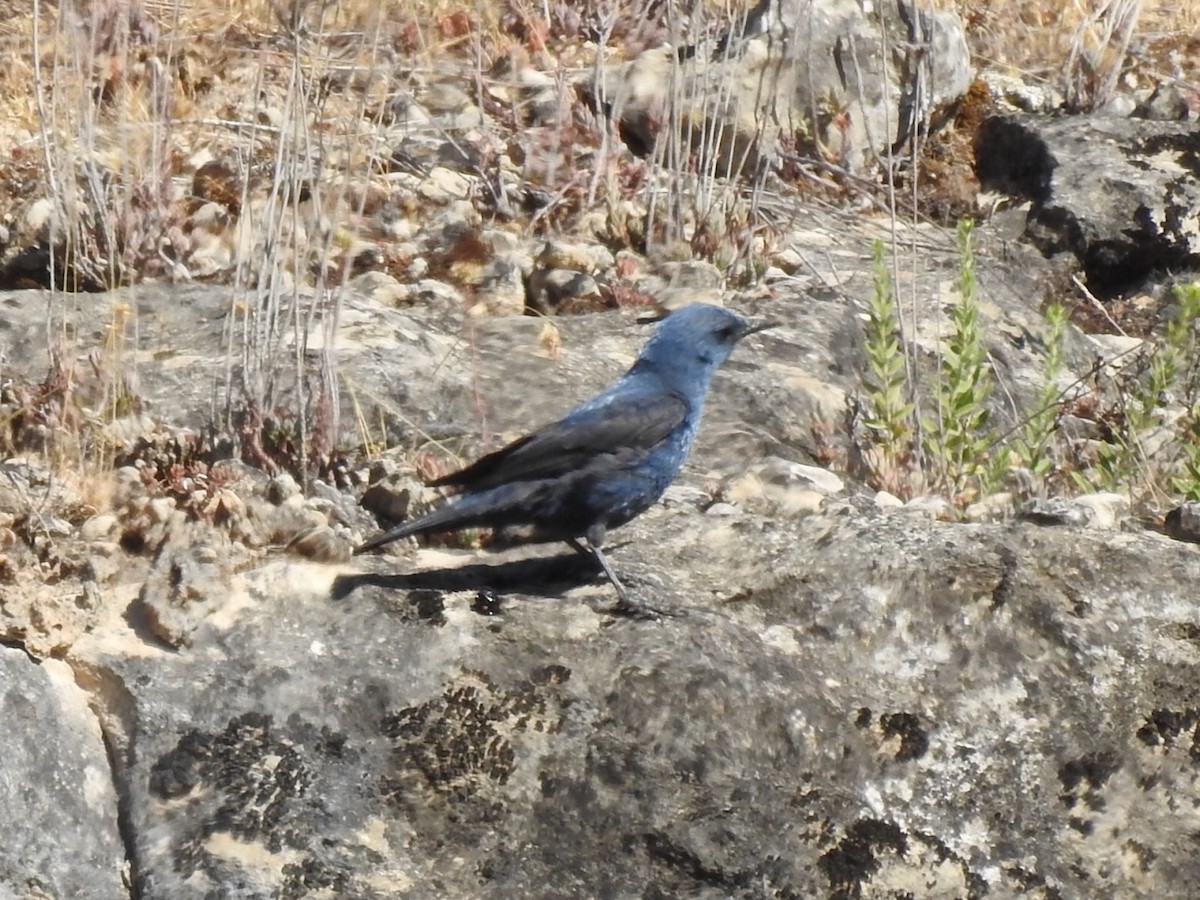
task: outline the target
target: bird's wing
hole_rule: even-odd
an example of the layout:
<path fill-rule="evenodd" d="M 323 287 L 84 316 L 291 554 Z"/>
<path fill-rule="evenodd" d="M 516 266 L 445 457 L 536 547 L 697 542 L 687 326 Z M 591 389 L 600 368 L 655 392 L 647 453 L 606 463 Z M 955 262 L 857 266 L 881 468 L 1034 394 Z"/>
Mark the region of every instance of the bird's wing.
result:
<path fill-rule="evenodd" d="M 553 477 L 579 469 L 601 456 L 622 451 L 647 451 L 664 440 L 685 421 L 688 411 L 687 403 L 677 395 L 658 393 L 644 396 L 613 396 L 604 403 L 590 403 L 573 411 L 559 421 L 544 427 L 480 459 L 467 467 L 431 482 L 435 486 L 457 486 L 470 492 L 512 482 Z"/>

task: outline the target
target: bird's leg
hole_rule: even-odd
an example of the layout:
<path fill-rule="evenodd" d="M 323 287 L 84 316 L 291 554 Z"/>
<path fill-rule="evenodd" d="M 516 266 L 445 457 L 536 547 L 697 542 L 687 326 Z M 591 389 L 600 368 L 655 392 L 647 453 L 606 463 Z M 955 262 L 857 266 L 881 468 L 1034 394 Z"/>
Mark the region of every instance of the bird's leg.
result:
<path fill-rule="evenodd" d="M 603 553 L 600 546 L 603 542 L 604 532 L 602 528 L 594 528 L 588 533 L 583 544 L 573 537 L 567 541 L 577 552 L 592 558 L 598 563 L 617 594 L 618 600 L 611 611 L 615 614 L 639 618 L 659 619 L 664 616 L 671 616 L 676 614 L 669 611 L 658 609 L 634 600 L 630 596 Z"/>
<path fill-rule="evenodd" d="M 629 602 L 627 591 L 604 555 L 599 546 L 589 541 L 585 544 L 573 538 L 567 542 L 580 554 L 591 558 L 599 564 L 605 575 L 616 591 L 620 602 L 624 604 Z"/>

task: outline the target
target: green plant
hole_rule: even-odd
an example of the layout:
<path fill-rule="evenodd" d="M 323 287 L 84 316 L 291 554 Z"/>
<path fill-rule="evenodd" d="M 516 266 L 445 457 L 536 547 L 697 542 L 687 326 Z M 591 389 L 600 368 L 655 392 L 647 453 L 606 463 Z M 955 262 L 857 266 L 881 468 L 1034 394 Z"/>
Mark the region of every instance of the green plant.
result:
<path fill-rule="evenodd" d="M 1176 288 L 1175 297 L 1180 307 L 1166 329 L 1166 346 L 1164 354 L 1167 358 L 1161 365 L 1160 379 L 1171 375 L 1164 392 L 1181 383 L 1184 389 L 1185 413 L 1178 422 L 1180 454 L 1172 479 L 1172 487 L 1189 500 L 1200 500 L 1200 399 L 1195 394 L 1200 387 L 1197 383 L 1197 371 L 1200 367 L 1200 339 L 1196 333 L 1200 319 L 1200 281 Z"/>
<path fill-rule="evenodd" d="M 894 289 L 887 267 L 883 241 L 875 240 L 872 251 L 874 287 L 869 305 L 866 333 L 866 346 L 868 357 L 868 373 L 864 380 L 870 415 L 864 423 L 876 433 L 881 457 L 878 463 L 872 466 L 872 473 L 879 487 L 900 495 L 908 493 L 905 475 L 911 464 L 915 430 L 913 416 L 915 408 L 908 398 L 908 383 L 901 325 Z"/>
<path fill-rule="evenodd" d="M 1172 480 L 1172 486 L 1184 499 L 1193 501 L 1200 500 L 1200 401 L 1191 406 L 1181 423 L 1181 456 Z"/>
<path fill-rule="evenodd" d="M 1200 494 L 1200 448 L 1196 447 L 1200 432 L 1200 410 L 1196 374 L 1200 366 L 1200 336 L 1196 333 L 1200 315 L 1200 282 L 1175 288 L 1176 311 L 1164 328 L 1163 337 L 1144 354 L 1140 366 L 1129 368 L 1129 374 L 1117 380 L 1118 402 L 1107 418 L 1108 433 L 1096 448 L 1094 462 L 1086 471 L 1073 473 L 1074 482 L 1083 490 L 1126 490 L 1139 480 L 1147 492 L 1176 491 L 1189 497 Z M 1182 416 L 1169 411 L 1178 403 L 1184 407 Z"/>
<path fill-rule="evenodd" d="M 1065 369 L 1063 344 L 1068 318 L 1067 309 L 1060 304 L 1053 304 L 1045 311 L 1045 319 L 1048 330 L 1046 341 L 1046 358 L 1043 370 L 1043 385 L 1036 398 L 1033 411 L 1015 438 L 1012 449 L 1018 464 L 1040 479 L 1050 474 L 1055 466 L 1053 442 L 1060 405 L 1060 395 L 1057 382 Z"/>
<path fill-rule="evenodd" d="M 973 222 L 964 218 L 957 231 L 959 301 L 952 316 L 953 331 L 942 357 L 937 380 L 937 404 L 934 415 L 923 421 L 924 449 L 935 482 L 951 490 L 955 502 L 964 503 L 990 490 L 998 473 L 987 462 L 992 439 L 988 429 L 989 415 L 986 402 L 993 389 L 993 375 L 983 342 L 972 240 Z"/>

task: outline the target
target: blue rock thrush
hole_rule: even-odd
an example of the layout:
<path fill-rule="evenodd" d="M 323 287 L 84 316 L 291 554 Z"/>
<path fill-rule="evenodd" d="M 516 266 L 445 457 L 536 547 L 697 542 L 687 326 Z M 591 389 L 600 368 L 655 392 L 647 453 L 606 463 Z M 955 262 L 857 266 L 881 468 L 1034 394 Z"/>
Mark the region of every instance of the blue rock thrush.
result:
<path fill-rule="evenodd" d="M 461 497 L 434 512 L 399 526 L 364 543 L 354 553 L 365 552 L 405 536 L 486 526 L 503 533 L 519 527 L 525 542 L 563 541 L 596 561 L 618 593 L 617 611 L 644 614 L 654 610 L 633 603 L 601 550 L 607 530 L 625 524 L 655 503 L 680 471 L 695 438 L 712 376 L 742 338 L 776 323 L 751 321 L 719 307 L 694 303 L 669 315 L 659 326 L 629 371 L 609 389 L 571 410 L 562 418 L 430 484 L 459 488 Z"/>

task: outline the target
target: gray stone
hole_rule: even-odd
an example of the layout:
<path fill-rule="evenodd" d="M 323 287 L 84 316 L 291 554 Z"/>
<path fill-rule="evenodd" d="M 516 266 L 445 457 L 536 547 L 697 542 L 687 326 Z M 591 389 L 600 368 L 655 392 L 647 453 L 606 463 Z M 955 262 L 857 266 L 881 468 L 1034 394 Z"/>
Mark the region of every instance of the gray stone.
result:
<path fill-rule="evenodd" d="M 907 3 L 883 3 L 866 8 L 857 0 L 762 0 L 718 42 L 701 44 L 682 55 L 670 46 L 652 48 L 633 61 L 610 70 L 596 94 L 621 122 L 630 144 L 644 150 L 653 147 L 667 109 L 676 108 L 684 131 L 703 143 L 717 170 L 751 169 L 774 152 L 772 141 L 780 134 L 807 136 L 813 151 L 855 170 L 942 122 L 971 84 L 972 70 L 963 25 L 954 13 L 919 9 Z"/>
<path fill-rule="evenodd" d="M 302 557 L 325 563 L 344 563 L 350 559 L 352 547 L 348 541 L 338 536 L 333 529 L 326 525 L 316 525 L 298 535 L 288 544 L 288 549 Z"/>
<path fill-rule="evenodd" d="M 526 292 L 524 275 L 520 267 L 515 261 L 505 258 L 497 258 L 492 260 L 484 267 L 480 283 L 475 291 L 474 302 L 471 308 L 472 315 L 486 315 L 515 316 L 524 314 L 526 303 Z"/>
<path fill-rule="evenodd" d="M 1124 517 L 1128 515 L 1130 508 L 1130 501 L 1128 496 L 1111 492 L 1099 492 L 1084 495 L 1074 498 L 1074 503 L 1092 510 L 1092 517 L 1089 523 L 1090 527 L 1109 529 L 1118 527 Z"/>
<path fill-rule="evenodd" d="M 529 286 L 530 307 L 547 315 L 586 309 L 602 308 L 603 303 L 596 280 L 589 274 L 568 269 L 537 269 L 531 274 Z"/>
<path fill-rule="evenodd" d="M 0 896 L 18 898 L 78 898 L 82 900 L 111 900 L 129 895 L 122 882 L 126 854 L 118 827 L 117 797 L 98 722 L 88 707 L 88 695 L 77 686 L 70 667 L 58 660 L 35 661 L 19 650 L 0 646 L 0 807 L 3 811 L 4 839 L 0 843 Z"/>
<path fill-rule="evenodd" d="M 371 485 L 363 494 L 360 501 L 363 508 L 374 515 L 393 522 L 399 522 L 406 518 L 412 497 L 412 490 L 400 478 L 396 483 L 381 480 Z"/>
<path fill-rule="evenodd" d="M 208 533 L 198 525 L 180 525 L 171 529 L 158 554 L 151 572 L 142 589 L 136 610 L 155 637 L 173 647 L 191 644 L 192 636 L 205 620 L 230 604 L 234 598 L 231 582 L 230 555 L 226 546 L 228 542 L 218 533 Z"/>
<path fill-rule="evenodd" d="M 982 124 L 975 141 L 976 169 L 982 187 L 1033 201 L 1025 224 L 1025 237 L 1047 256 L 1066 252 L 1077 258 L 1086 275 L 1088 288 L 1100 298 L 1110 298 L 1139 287 L 1151 275 L 1166 271 L 1193 270 L 1200 264 L 1200 191 L 1196 130 L 1193 124 L 1098 116 L 1047 117 L 1011 115 L 993 117 Z"/>
<path fill-rule="evenodd" d="M 630 526 L 613 558 L 644 592 L 687 613 L 660 623 L 610 621 L 585 602 L 605 590 L 570 551 L 549 559 L 420 550 L 406 576 L 383 558 L 362 560 L 339 576 L 330 567 L 276 562 L 247 575 L 248 604 L 233 628 L 211 620 L 198 629 L 189 652 L 155 655 L 125 652 L 119 631 L 96 631 L 74 645 L 71 662 L 106 678 L 130 697 L 128 767 L 118 777 L 130 801 L 140 897 L 185 900 L 236 885 L 241 898 L 276 897 L 316 883 L 337 896 L 601 896 L 761 897 L 764 882 L 780 897 L 916 890 L 916 896 L 1045 896 L 1120 896 L 1152 884 L 1156 896 L 1183 899 L 1200 876 L 1190 809 L 1200 800 L 1191 752 L 1200 619 L 1193 602 L 1200 555 L 1152 535 L 928 522 L 904 513 L 782 522 L 750 515 L 706 517 L 683 505 L 654 511 Z M 1133 846 L 1142 862 L 1136 871 L 1110 863 Z"/>
<path fill-rule="evenodd" d="M 1165 518 L 1165 529 L 1166 533 L 1177 540 L 1200 544 L 1200 502 L 1188 501 L 1168 512 Z"/>
<path fill-rule="evenodd" d="M 275 505 L 281 505 L 300 493 L 300 487 L 291 473 L 283 472 L 272 476 L 266 487 L 265 496 L 268 501 Z"/>
<path fill-rule="evenodd" d="M 1024 521 L 1043 526 L 1060 526 L 1083 527 L 1090 525 L 1096 515 L 1096 511 L 1091 505 L 1083 504 L 1064 498 L 1033 498 L 1024 505 L 1019 512 L 1019 518 Z"/>

